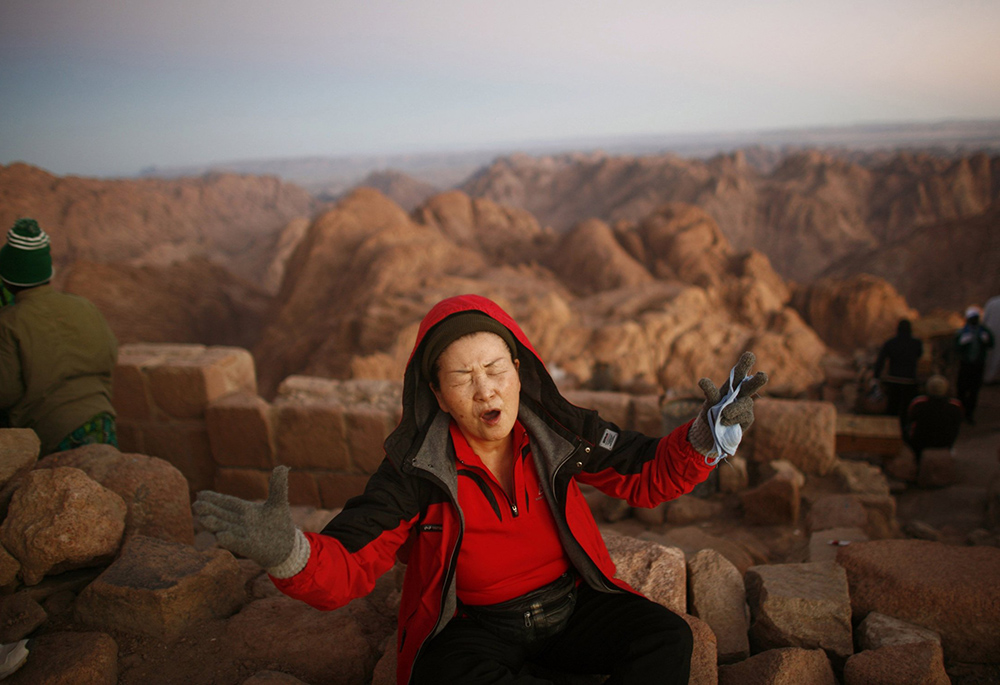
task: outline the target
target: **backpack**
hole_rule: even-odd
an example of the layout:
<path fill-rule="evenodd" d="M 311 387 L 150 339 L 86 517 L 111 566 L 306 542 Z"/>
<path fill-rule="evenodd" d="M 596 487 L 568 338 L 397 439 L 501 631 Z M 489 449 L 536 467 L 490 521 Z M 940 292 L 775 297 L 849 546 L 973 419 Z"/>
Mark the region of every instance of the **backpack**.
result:
<path fill-rule="evenodd" d="M 967 326 L 959 331 L 957 338 L 957 343 L 960 360 L 965 363 L 975 363 L 983 361 L 985 358 L 987 346 L 989 342 L 989 335 L 987 331 L 978 326 L 974 327 Z"/>

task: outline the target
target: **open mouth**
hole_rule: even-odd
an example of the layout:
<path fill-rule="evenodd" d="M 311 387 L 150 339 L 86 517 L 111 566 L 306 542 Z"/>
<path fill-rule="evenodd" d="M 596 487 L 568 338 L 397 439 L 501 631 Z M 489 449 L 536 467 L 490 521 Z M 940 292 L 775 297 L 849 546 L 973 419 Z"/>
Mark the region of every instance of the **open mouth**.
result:
<path fill-rule="evenodd" d="M 482 420 L 489 425 L 494 425 L 499 422 L 501 415 L 501 410 L 489 410 L 481 415 Z"/>

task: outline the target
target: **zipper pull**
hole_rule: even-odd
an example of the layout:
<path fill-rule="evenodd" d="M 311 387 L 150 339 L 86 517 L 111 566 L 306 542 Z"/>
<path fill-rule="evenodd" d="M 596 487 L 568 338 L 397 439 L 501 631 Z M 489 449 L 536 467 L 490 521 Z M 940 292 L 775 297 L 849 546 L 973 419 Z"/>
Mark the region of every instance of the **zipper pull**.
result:
<path fill-rule="evenodd" d="M 513 516 L 516 517 L 518 516 L 518 508 L 516 504 L 511 504 L 511 508 Z"/>
<path fill-rule="evenodd" d="M 524 611 L 524 624 L 526 628 L 532 628 L 532 618 L 531 611 Z"/>

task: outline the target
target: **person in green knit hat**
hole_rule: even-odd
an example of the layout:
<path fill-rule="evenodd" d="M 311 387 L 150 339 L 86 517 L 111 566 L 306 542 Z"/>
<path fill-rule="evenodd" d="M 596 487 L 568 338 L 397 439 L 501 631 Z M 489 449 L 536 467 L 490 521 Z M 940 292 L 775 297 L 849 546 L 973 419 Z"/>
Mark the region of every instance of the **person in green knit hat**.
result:
<path fill-rule="evenodd" d="M 95 443 L 117 444 L 114 410 L 111 403 L 112 375 L 117 359 L 117 340 L 104 318 L 93 304 L 82 297 L 56 291 L 51 285 L 53 270 L 49 237 L 33 219 L 22 218 L 13 225 L 0 252 L 0 276 L 4 289 L 0 303 L 0 426 L 34 429 L 41 442 L 41 455 Z"/>

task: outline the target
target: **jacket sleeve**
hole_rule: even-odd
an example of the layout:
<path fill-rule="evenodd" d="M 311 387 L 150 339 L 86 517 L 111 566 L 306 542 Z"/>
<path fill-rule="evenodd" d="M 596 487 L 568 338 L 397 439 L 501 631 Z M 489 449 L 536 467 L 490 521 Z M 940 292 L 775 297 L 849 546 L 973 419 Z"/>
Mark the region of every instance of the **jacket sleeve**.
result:
<path fill-rule="evenodd" d="M 271 577 L 276 587 L 288 596 L 301 600 L 318 609 L 331 610 L 345 605 L 354 599 L 370 593 L 379 577 L 394 565 L 397 551 L 409 537 L 410 531 L 420 514 L 416 480 L 402 473 L 386 458 L 368 483 L 363 494 L 350 500 L 342 511 L 319 533 L 305 533 L 310 545 L 310 555 L 305 567 L 296 575 L 283 579 Z"/>
<path fill-rule="evenodd" d="M 604 436 L 610 431 L 617 434 L 609 450 L 598 445 L 592 448 L 589 460 L 584 463 L 583 470 L 576 477 L 579 482 L 595 486 L 606 494 L 626 500 L 632 506 L 651 507 L 689 492 L 699 483 L 705 480 L 713 468 L 707 464 L 704 457 L 693 448 L 686 437 L 691 421 L 661 438 L 654 438 L 632 431 L 618 431 L 614 424 L 604 424 Z M 610 439 L 600 441 L 607 444 Z"/>

